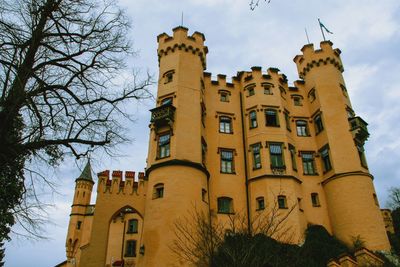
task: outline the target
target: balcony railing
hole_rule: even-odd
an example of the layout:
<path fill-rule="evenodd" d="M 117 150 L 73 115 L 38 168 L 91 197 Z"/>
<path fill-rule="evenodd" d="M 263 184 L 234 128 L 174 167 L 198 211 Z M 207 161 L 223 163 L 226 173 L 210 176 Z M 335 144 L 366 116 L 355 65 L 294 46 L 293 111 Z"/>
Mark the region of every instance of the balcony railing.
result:
<path fill-rule="evenodd" d="M 282 175 L 286 174 L 286 166 L 282 165 L 283 166 L 275 166 L 271 164 L 270 169 L 271 167 L 272 174 L 277 175 Z"/>
<path fill-rule="evenodd" d="M 350 129 L 353 135 L 353 138 L 362 143 L 363 143 L 368 139 L 369 135 L 369 133 L 367 127 L 368 123 L 364 121 L 364 120 L 357 116 L 358 117 L 354 117 L 350 118 L 349 117 Z"/>
<path fill-rule="evenodd" d="M 150 110 L 151 112 L 151 123 L 154 123 L 156 127 L 160 127 L 168 125 L 172 126 L 171 125 L 171 124 L 174 120 L 175 107 L 169 104 L 170 105 L 163 105 L 156 108 Z"/>

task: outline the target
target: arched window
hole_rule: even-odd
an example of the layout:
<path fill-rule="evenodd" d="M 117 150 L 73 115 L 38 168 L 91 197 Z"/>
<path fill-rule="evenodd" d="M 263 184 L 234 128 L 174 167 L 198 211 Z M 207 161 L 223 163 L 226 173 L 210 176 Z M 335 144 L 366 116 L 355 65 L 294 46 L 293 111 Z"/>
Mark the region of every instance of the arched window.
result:
<path fill-rule="evenodd" d="M 153 189 L 153 199 L 162 198 L 163 198 L 164 194 L 164 184 L 162 183 L 158 183 L 160 184 L 156 184 Z"/>
<path fill-rule="evenodd" d="M 173 103 L 173 99 L 172 97 L 168 97 L 161 100 L 161 105 L 171 105 Z"/>
<path fill-rule="evenodd" d="M 219 197 L 218 200 L 218 213 L 232 214 L 233 212 L 233 199 L 229 197 Z"/>

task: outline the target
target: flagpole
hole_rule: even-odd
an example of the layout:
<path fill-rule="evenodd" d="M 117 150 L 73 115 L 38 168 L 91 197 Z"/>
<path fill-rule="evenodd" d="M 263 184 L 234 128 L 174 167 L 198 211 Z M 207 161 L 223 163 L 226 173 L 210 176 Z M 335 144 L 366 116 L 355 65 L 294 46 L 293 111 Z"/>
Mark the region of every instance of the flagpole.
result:
<path fill-rule="evenodd" d="M 322 25 L 319 18 L 318 19 L 319 25 L 323 38 L 325 42 L 326 40 L 322 27 Z"/>
<path fill-rule="evenodd" d="M 310 42 L 307 30 L 305 27 L 305 32 L 308 43 L 309 45 L 310 43 Z"/>

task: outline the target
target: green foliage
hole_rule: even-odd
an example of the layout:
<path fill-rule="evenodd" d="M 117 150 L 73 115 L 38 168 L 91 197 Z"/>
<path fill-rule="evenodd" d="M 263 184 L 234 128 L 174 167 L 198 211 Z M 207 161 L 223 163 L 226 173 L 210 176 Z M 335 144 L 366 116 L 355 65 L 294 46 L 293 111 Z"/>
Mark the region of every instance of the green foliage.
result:
<path fill-rule="evenodd" d="M 213 256 L 211 266 L 220 267 L 245 267 L 249 266 L 256 267 L 321 267 L 325 267 L 329 260 L 349 251 L 345 245 L 329 234 L 324 227 L 317 225 L 308 226 L 306 233 L 306 239 L 304 245 L 300 246 L 282 243 L 275 240 L 262 234 L 251 236 L 247 234 L 243 234 L 227 235 Z"/>
<path fill-rule="evenodd" d="M 322 226 L 318 225 L 312 225 L 307 228 L 306 233 L 306 237 L 305 242 L 301 249 L 300 257 L 302 260 L 302 266 L 325 266 L 330 259 L 335 258 L 344 253 L 348 252 L 348 248 L 340 241 L 334 237 L 330 235 L 326 229 Z"/>
<path fill-rule="evenodd" d="M 387 233 L 392 249 L 392 250 L 396 255 L 400 257 L 400 208 L 398 208 L 391 212 L 393 223 L 395 233 L 394 234 L 389 232 Z"/>

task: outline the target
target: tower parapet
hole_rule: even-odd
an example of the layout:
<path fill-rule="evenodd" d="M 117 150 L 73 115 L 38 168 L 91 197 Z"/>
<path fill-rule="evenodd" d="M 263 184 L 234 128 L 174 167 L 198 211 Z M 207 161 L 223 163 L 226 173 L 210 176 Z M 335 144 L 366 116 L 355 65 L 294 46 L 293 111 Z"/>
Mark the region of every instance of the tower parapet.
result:
<path fill-rule="evenodd" d="M 168 34 L 164 33 L 158 35 L 157 40 L 159 44 L 158 51 L 158 56 L 159 64 L 161 57 L 177 50 L 181 50 L 192 53 L 198 55 L 202 63 L 203 68 L 206 69 L 206 55 L 208 52 L 208 48 L 204 44 L 205 38 L 203 34 L 199 32 L 195 32 L 190 36 L 188 36 L 188 28 L 180 26 L 173 29 L 173 36 L 169 36 Z"/>
<path fill-rule="evenodd" d="M 99 193 L 107 193 L 114 194 L 112 193 L 121 194 L 134 194 L 132 193 L 140 194 L 144 193 L 143 189 L 139 189 L 144 186 L 145 180 L 145 176 L 144 172 L 138 172 L 138 181 L 135 181 L 135 171 L 125 171 L 125 175 L 123 175 L 123 171 L 113 171 L 110 178 L 110 170 L 106 170 L 98 173 L 98 179 L 99 179 L 97 191 Z"/>
<path fill-rule="evenodd" d="M 299 77 L 303 79 L 305 76 L 312 68 L 321 66 L 322 65 L 332 64 L 341 72 L 345 71 L 344 70 L 340 56 L 341 52 L 338 48 L 334 49 L 332 48 L 333 43 L 329 41 L 324 41 L 320 43 L 320 49 L 315 50 L 313 44 L 308 44 L 303 46 L 301 50 L 303 54 L 302 55 L 298 55 L 293 59 L 296 64 L 299 72 Z"/>

